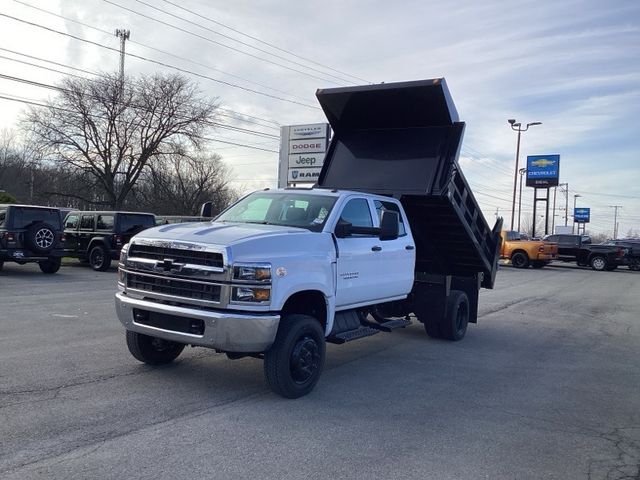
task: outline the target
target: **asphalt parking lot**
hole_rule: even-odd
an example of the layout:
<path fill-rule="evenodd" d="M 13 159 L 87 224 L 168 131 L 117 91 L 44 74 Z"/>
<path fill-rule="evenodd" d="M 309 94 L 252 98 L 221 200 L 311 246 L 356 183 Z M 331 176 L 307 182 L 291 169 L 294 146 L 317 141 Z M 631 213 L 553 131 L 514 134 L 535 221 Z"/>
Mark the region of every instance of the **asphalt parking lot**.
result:
<path fill-rule="evenodd" d="M 459 479 L 609 479 L 640 478 L 640 274 L 622 269 L 609 273 L 563 266 L 524 271 L 501 267 L 495 291 L 482 291 L 479 321 L 458 344 L 428 338 L 419 324 L 388 334 L 381 334 L 341 346 L 328 346 L 328 363 L 318 386 L 308 397 L 289 401 L 273 395 L 264 384 L 261 361 L 256 359 L 226 360 L 226 356 L 203 349 L 187 349 L 174 365 L 153 369 L 135 361 L 126 349 L 123 330 L 114 313 L 115 269 L 101 274 L 73 262 L 54 276 L 42 275 L 37 267 L 6 264 L 0 276 L 0 478 L 6 479 L 209 478 L 298 479 L 302 478 Z"/>

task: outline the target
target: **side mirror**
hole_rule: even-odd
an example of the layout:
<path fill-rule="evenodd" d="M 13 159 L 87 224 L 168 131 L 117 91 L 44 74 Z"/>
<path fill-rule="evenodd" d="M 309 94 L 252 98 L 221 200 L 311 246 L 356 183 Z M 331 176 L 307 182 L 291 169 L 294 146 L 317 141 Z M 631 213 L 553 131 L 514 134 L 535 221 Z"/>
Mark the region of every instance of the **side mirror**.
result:
<path fill-rule="evenodd" d="M 398 238 L 399 232 L 398 223 L 399 225 L 399 216 L 398 212 L 386 210 L 382 212 L 379 237 L 381 241 L 388 240 L 393 240 Z"/>
<path fill-rule="evenodd" d="M 352 233 L 352 224 L 343 220 L 339 220 L 335 228 L 334 233 L 337 238 L 344 238 L 349 237 Z"/>
<path fill-rule="evenodd" d="M 201 207 L 200 214 L 201 217 L 211 218 L 212 216 L 212 211 L 213 205 L 211 201 L 206 201 L 208 202 L 203 203 Z"/>

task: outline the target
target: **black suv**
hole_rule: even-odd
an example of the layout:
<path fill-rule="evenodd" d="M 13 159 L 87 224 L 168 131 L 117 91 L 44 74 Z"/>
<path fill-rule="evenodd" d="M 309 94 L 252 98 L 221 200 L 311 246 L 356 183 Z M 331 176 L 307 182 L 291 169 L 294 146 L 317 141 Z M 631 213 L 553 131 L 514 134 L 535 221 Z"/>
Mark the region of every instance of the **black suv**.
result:
<path fill-rule="evenodd" d="M 65 256 L 78 258 L 82 261 L 88 261 L 93 269 L 99 271 L 107 271 L 111 264 L 111 260 L 118 260 L 122 246 L 129 242 L 132 236 L 147 228 L 155 226 L 156 221 L 154 214 L 133 212 L 107 211 L 73 211 L 68 213 L 64 221 Z"/>
<path fill-rule="evenodd" d="M 26 205 L 0 204 L 0 270 L 5 262 L 15 262 L 21 265 L 31 262 L 38 262 L 39 266 L 43 273 L 56 273 L 60 268 L 63 251 L 61 239 L 62 231 L 60 212 L 58 208 Z"/>

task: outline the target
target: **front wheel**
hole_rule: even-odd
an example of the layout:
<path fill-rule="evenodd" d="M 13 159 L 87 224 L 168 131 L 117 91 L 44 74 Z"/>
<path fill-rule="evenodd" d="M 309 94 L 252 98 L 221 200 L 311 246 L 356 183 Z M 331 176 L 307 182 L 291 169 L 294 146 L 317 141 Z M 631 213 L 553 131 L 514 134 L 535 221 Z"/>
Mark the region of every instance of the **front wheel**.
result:
<path fill-rule="evenodd" d="M 40 268 L 43 273 L 47 274 L 51 274 L 55 273 L 60 269 L 61 263 L 61 258 L 57 257 L 52 257 L 45 260 L 38 262 Z"/>
<path fill-rule="evenodd" d="M 178 357 L 186 346 L 183 344 L 146 335 L 131 331 L 126 331 L 126 342 L 129 350 L 133 357 L 142 362 L 151 365 L 161 365 L 170 363 Z"/>
<path fill-rule="evenodd" d="M 590 261 L 590 265 L 592 269 L 598 271 L 602 271 L 606 269 L 607 267 L 607 263 L 605 258 L 601 256 L 594 256 Z"/>
<path fill-rule="evenodd" d="M 640 260 L 635 260 L 635 259 L 631 261 L 628 268 L 633 271 L 640 271 Z M 0 270 L 1 268 L 1 263 L 0 265 Z"/>
<path fill-rule="evenodd" d="M 107 253 L 104 247 L 99 245 L 93 247 L 90 251 L 89 256 L 89 262 L 92 268 L 97 271 L 105 271 L 109 269 L 111 262 L 110 258 Z"/>
<path fill-rule="evenodd" d="M 529 258 L 526 253 L 522 252 L 517 252 L 512 255 L 511 259 L 512 265 L 516 268 L 528 268 L 529 264 Z"/>
<path fill-rule="evenodd" d="M 318 381 L 324 365 L 326 347 L 324 333 L 318 320 L 308 315 L 292 314 L 282 318 L 272 347 L 265 353 L 264 364 L 264 374 L 270 388 L 276 393 L 286 398 L 298 398 L 307 394 L 314 388 Z"/>

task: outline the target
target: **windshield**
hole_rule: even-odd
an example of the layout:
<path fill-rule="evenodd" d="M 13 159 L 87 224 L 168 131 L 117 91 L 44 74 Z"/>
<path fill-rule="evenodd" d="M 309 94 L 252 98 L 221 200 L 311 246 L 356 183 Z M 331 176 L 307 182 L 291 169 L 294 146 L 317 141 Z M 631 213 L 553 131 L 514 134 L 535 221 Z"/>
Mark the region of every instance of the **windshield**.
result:
<path fill-rule="evenodd" d="M 289 226 L 304 228 L 314 231 L 321 231 L 331 210 L 335 203 L 336 197 L 293 192 L 256 192 L 244 198 L 221 214 L 215 221 L 226 222 L 251 223 Z"/>

